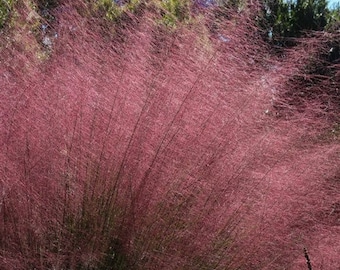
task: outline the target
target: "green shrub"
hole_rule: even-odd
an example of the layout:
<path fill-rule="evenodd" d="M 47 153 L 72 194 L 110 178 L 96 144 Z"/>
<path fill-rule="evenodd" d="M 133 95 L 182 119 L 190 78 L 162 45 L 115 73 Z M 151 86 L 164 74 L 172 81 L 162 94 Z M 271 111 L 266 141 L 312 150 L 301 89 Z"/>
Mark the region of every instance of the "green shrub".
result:
<path fill-rule="evenodd" d="M 185 1 L 175 0 L 168 0 L 164 1 L 158 1 L 161 3 L 159 4 L 163 14 L 162 19 L 162 23 L 166 25 L 166 26 L 175 27 L 178 22 L 185 22 L 189 20 L 190 18 L 190 1 L 184 0 Z"/>
<path fill-rule="evenodd" d="M 12 11 L 14 3 L 14 0 L 0 0 L 0 28 L 4 27 L 6 23 L 10 17 L 10 15 Z"/>
<path fill-rule="evenodd" d="M 104 11 L 105 15 L 106 18 L 112 21 L 114 21 L 120 18 L 122 14 L 126 13 L 127 12 L 133 12 L 137 9 L 140 4 L 141 0 L 132 0 L 125 4 L 120 5 L 111 0 L 100 0 L 96 2 L 96 8 L 100 10 Z"/>
<path fill-rule="evenodd" d="M 334 33 L 340 29 L 340 2 L 338 5 L 333 7 L 333 9 L 331 9 L 328 15 L 327 22 L 326 30 L 330 32 L 334 32 Z"/>

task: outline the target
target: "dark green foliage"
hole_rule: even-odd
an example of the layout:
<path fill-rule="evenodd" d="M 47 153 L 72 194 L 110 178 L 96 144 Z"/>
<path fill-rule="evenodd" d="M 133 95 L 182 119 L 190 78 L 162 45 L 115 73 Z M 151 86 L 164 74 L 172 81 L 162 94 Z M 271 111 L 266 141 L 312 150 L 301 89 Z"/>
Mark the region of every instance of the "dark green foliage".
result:
<path fill-rule="evenodd" d="M 266 30 L 271 33 L 273 39 L 276 40 L 284 38 L 299 37 L 303 35 L 307 31 L 313 30 L 314 31 L 322 31 L 326 26 L 330 12 L 327 7 L 327 0 L 302 0 L 294 1 L 272 0 L 265 0 L 262 4 L 262 12 L 263 12 L 261 24 Z"/>
<path fill-rule="evenodd" d="M 240 8 L 241 8 L 244 3 L 244 1 L 240 0 L 219 0 L 218 2 L 217 0 L 218 6 L 222 7 L 226 7 L 236 9 L 236 10 Z"/>
<path fill-rule="evenodd" d="M 294 20 L 293 31 L 296 35 L 300 35 L 302 31 L 309 30 L 323 30 L 327 23 L 327 19 L 326 19 L 328 12 L 327 5 L 327 1 L 323 0 L 314 1 L 308 0 L 298 1 L 297 0 L 296 4 L 291 4 L 292 19 Z"/>
<path fill-rule="evenodd" d="M 56 0 L 36 0 L 37 6 L 38 4 L 39 9 L 49 9 L 57 7 L 59 3 L 58 2 L 60 1 Z"/>
<path fill-rule="evenodd" d="M 59 0 L 36 0 L 35 3 L 36 3 L 39 14 L 50 24 L 55 20 L 55 18 L 53 14 L 53 9 L 59 6 Z"/>
<path fill-rule="evenodd" d="M 10 15 L 12 11 L 14 3 L 14 0 L 0 0 L 0 28 L 2 28 L 6 23 L 10 17 Z"/>

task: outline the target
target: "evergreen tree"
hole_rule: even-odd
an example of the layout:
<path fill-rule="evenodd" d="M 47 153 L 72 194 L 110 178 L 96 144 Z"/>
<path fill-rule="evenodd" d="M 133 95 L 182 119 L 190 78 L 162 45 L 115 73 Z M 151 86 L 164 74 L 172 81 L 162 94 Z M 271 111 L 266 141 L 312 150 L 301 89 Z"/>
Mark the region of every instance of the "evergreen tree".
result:
<path fill-rule="evenodd" d="M 272 0 L 264 0 L 262 4 L 263 8 L 263 18 L 262 25 L 267 31 L 271 30 L 274 37 L 273 39 L 291 37 L 300 37 L 304 32 L 312 30 L 319 31 L 324 29 L 327 24 L 327 20 L 329 13 L 326 0 L 300 0 L 294 1 Z"/>
<path fill-rule="evenodd" d="M 292 17 L 294 20 L 294 33 L 299 36 L 303 31 L 310 30 L 323 30 L 327 23 L 327 19 L 326 17 L 329 12 L 327 8 L 327 0 L 298 0 L 292 4 Z"/>

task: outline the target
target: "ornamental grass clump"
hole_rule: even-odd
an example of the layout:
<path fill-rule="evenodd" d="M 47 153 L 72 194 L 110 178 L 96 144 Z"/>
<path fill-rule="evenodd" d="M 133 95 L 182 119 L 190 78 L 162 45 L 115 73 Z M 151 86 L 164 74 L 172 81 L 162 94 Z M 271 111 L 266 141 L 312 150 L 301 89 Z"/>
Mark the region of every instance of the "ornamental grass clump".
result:
<path fill-rule="evenodd" d="M 329 119 L 315 116 L 318 103 L 305 100 L 311 110 L 302 112 L 290 105 L 287 95 L 291 80 L 301 68 L 293 53 L 280 60 L 271 55 L 246 11 L 214 20 L 214 14 L 200 18 L 188 25 L 169 30 L 165 25 L 159 24 L 162 14 L 148 5 L 141 6 L 142 11 L 122 18 L 119 25 L 89 14 L 81 1 L 69 4 L 63 1 L 53 11 L 56 18 L 54 28 L 58 35 L 48 57 L 43 61 L 34 54 L 19 47 L 3 47 L 0 65 L 0 146 L 0 262 L 3 269 L 277 269 L 307 269 L 305 254 L 307 249 L 311 265 L 317 269 L 334 269 L 338 267 L 339 231 L 339 169 L 339 146 L 336 140 L 321 140 L 319 136 L 331 127 Z"/>

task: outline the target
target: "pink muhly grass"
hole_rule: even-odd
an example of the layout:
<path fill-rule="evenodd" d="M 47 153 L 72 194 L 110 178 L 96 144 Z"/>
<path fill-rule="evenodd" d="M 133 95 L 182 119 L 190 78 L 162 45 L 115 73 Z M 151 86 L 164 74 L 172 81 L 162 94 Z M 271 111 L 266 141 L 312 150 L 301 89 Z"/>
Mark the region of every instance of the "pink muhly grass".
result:
<path fill-rule="evenodd" d="M 231 41 L 225 42 L 199 23 L 170 33 L 148 20 L 153 14 L 148 9 L 135 17 L 131 16 L 119 30 L 120 39 L 93 24 L 76 12 L 72 6 L 63 6 L 56 14 L 59 23 L 55 27 L 58 34 L 52 54 L 45 62 L 39 62 L 33 55 L 18 48 L 5 49 L 1 63 L 1 150 L 0 261 L 5 269 L 92 269 L 103 267 L 120 269 L 307 269 L 304 254 L 305 247 L 315 269 L 330 269 L 338 267 L 339 210 L 338 177 L 339 148 L 336 142 L 322 141 L 320 137 L 327 138 L 329 132 L 327 119 L 314 117 L 318 100 L 306 103 L 310 110 L 299 113 L 280 95 L 289 86 L 289 80 L 300 67 L 290 55 L 282 62 L 271 59 L 260 39 L 248 40 L 252 30 L 240 19 L 223 22 L 214 27 Z M 281 117 L 285 109 L 291 110 L 289 117 Z"/>

